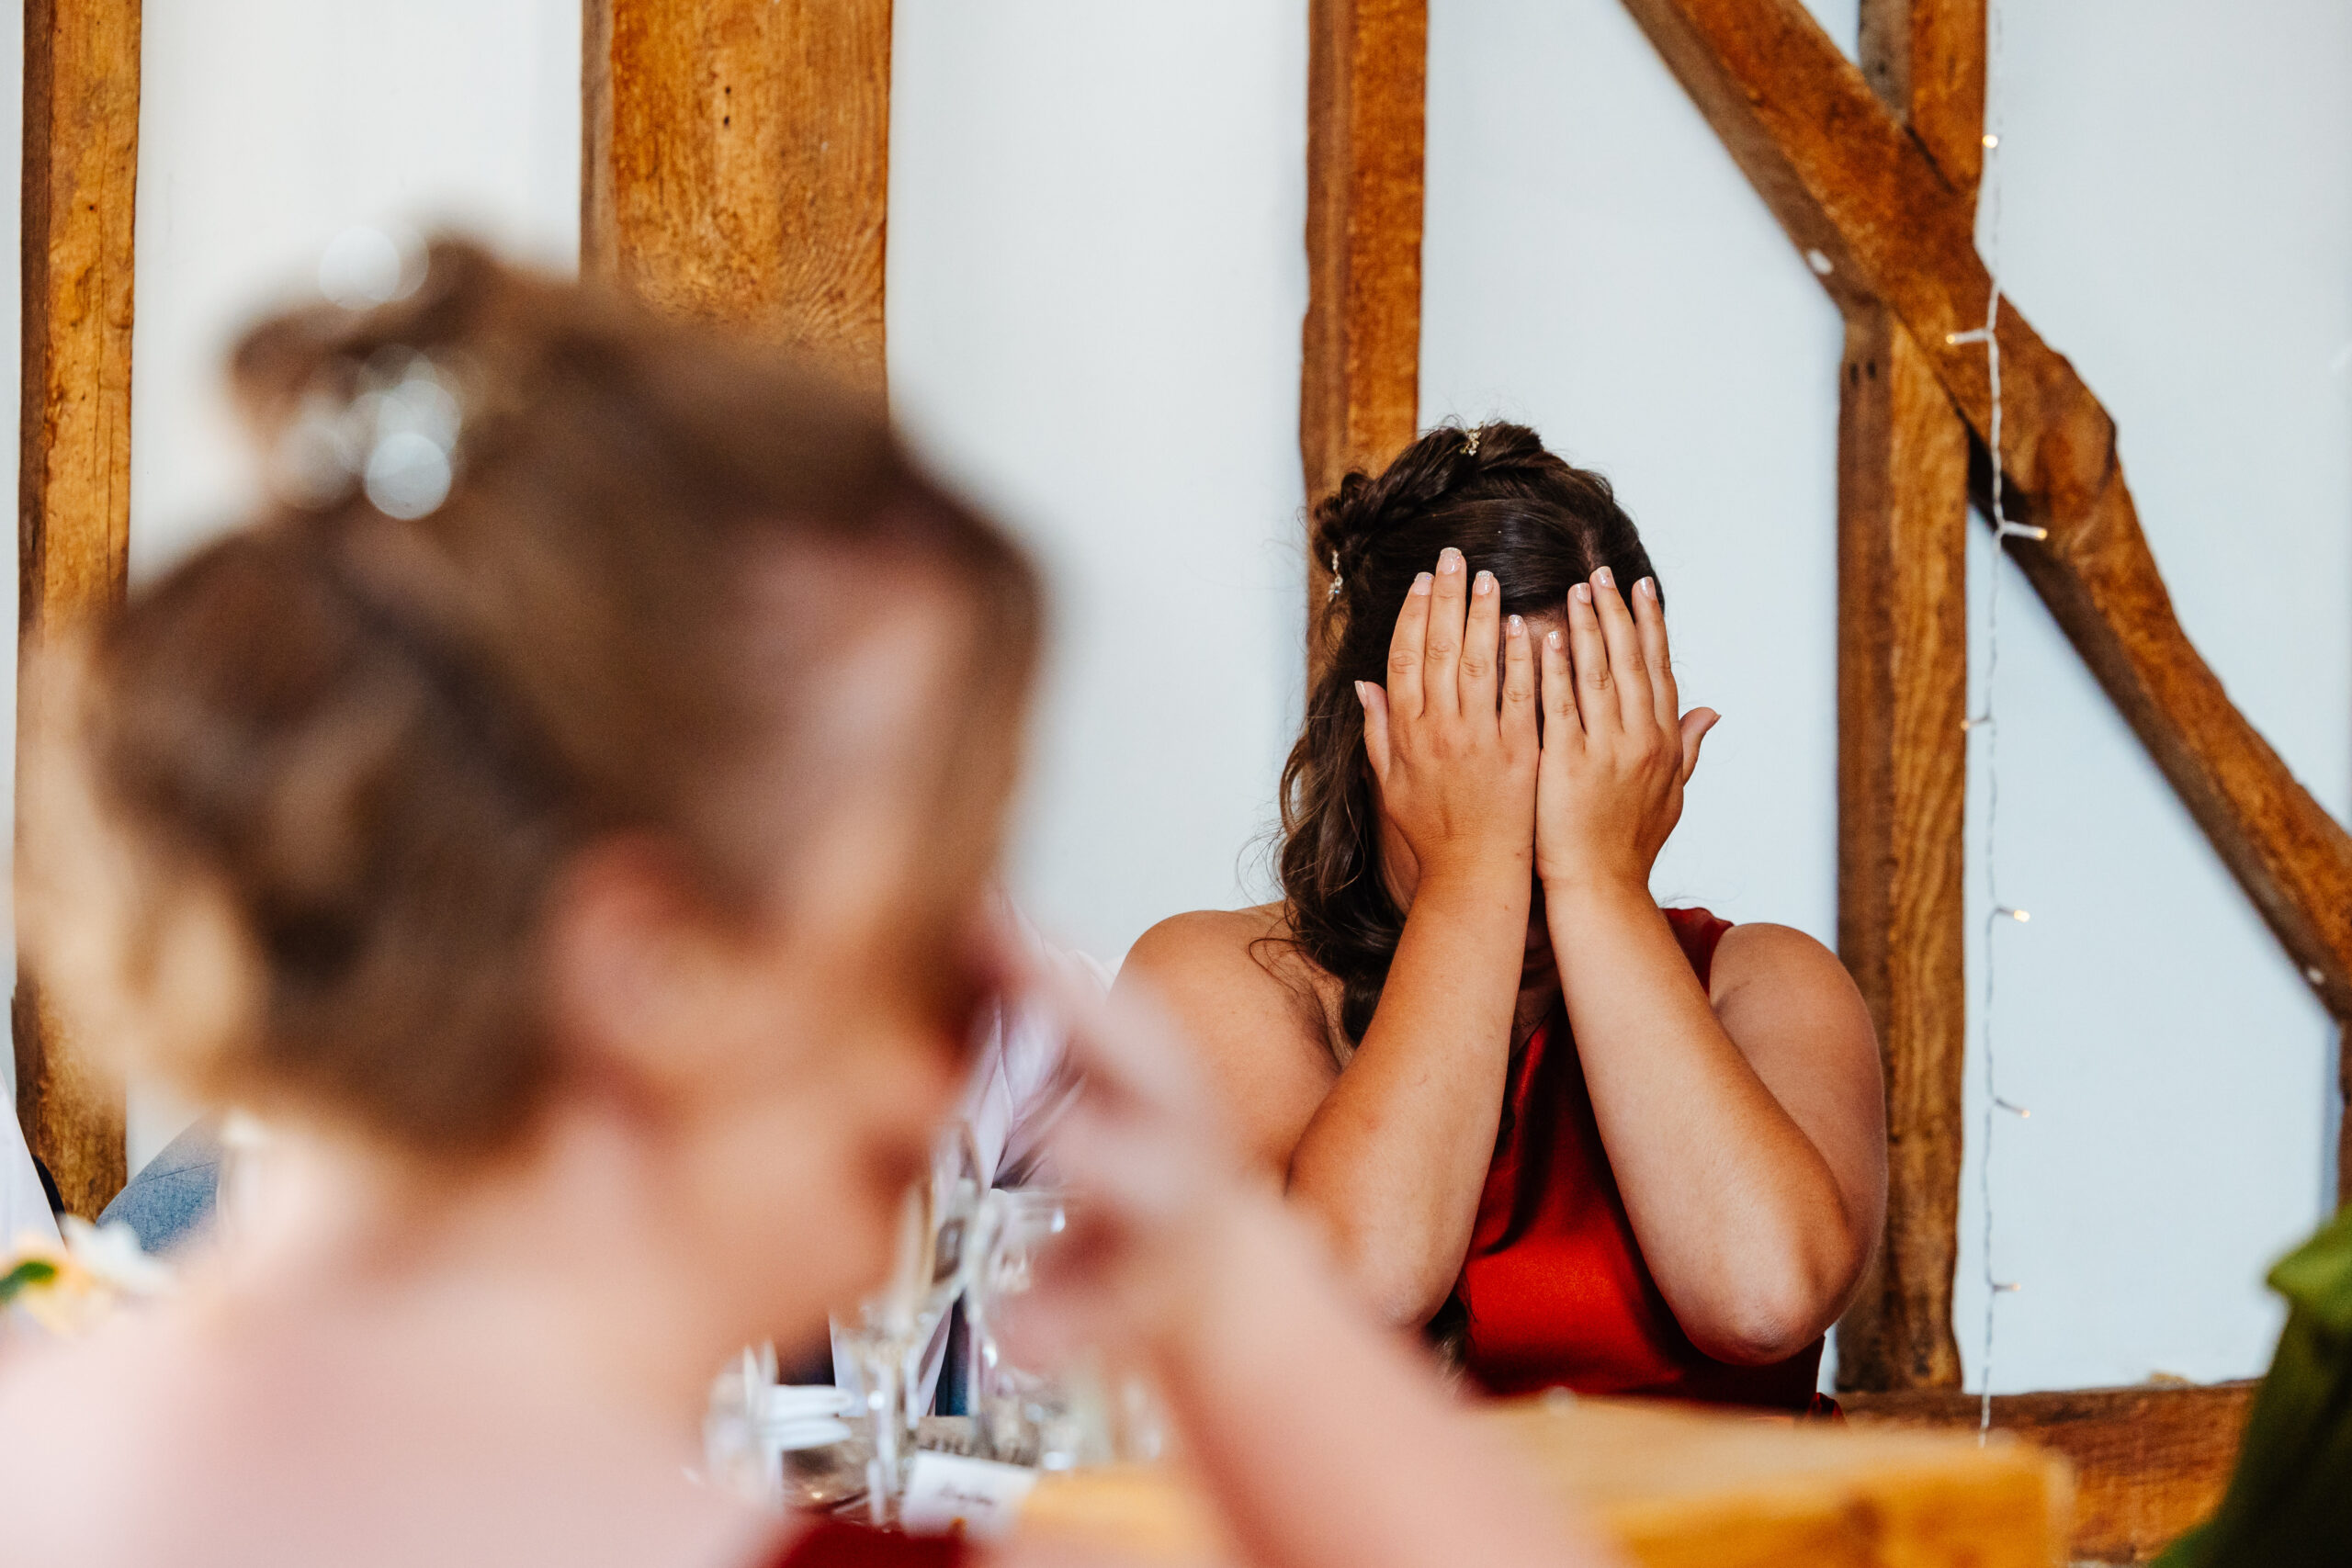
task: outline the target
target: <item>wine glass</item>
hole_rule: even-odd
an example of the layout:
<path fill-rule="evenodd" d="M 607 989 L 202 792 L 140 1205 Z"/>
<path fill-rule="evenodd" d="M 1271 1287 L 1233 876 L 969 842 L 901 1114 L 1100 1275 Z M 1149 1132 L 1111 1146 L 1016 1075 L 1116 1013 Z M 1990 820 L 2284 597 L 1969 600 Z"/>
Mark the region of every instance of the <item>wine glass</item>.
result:
<path fill-rule="evenodd" d="M 862 1305 L 857 1324 L 840 1337 L 860 1374 L 872 1447 L 867 1472 L 869 1517 L 877 1528 L 889 1523 L 902 1492 L 914 1429 L 928 1398 L 923 1373 L 935 1337 L 965 1284 L 968 1231 L 985 1185 L 974 1135 L 968 1124 L 959 1121 L 944 1129 L 934 1143 L 931 1174 L 910 1184 L 902 1198 L 892 1271 L 883 1290 Z"/>
<path fill-rule="evenodd" d="M 1017 1365 L 1009 1357 L 1003 1337 L 1003 1314 L 1012 1302 L 1033 1287 L 1037 1254 L 1068 1227 L 1068 1208 L 1062 1195 L 1046 1189 L 992 1190 L 982 1197 L 974 1221 L 966 1312 L 975 1360 L 975 1412 L 981 1451 L 1003 1461 L 1027 1463 L 1038 1460 L 1041 1435 L 1059 1400 L 1049 1379 Z"/>

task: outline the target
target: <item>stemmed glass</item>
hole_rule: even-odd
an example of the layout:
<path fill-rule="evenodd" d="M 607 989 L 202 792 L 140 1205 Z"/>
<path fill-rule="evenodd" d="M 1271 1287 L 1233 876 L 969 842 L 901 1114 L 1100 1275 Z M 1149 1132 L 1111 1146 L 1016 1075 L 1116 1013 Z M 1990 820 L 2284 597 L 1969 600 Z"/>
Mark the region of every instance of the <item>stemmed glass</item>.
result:
<path fill-rule="evenodd" d="M 1006 1462 L 1037 1462 L 1042 1436 L 1041 1421 L 1055 1400 L 1049 1380 L 1012 1362 L 1003 1339 L 1005 1308 L 1034 1285 L 1035 1262 L 1040 1250 L 1068 1227 L 1068 1209 L 1062 1195 L 1046 1190 L 989 1190 L 979 1201 L 971 1240 L 966 1314 L 975 1361 L 975 1412 L 981 1451 Z"/>
<path fill-rule="evenodd" d="M 856 1327 L 842 1336 L 860 1371 L 873 1449 L 867 1470 L 869 1516 L 876 1528 L 889 1524 L 904 1484 L 912 1433 L 927 1397 L 922 1372 L 933 1339 L 966 1282 L 968 1232 L 986 1184 L 969 1124 L 959 1121 L 944 1129 L 934 1144 L 931 1175 L 910 1185 L 902 1200 L 894 1268 L 885 1289 L 863 1305 Z"/>

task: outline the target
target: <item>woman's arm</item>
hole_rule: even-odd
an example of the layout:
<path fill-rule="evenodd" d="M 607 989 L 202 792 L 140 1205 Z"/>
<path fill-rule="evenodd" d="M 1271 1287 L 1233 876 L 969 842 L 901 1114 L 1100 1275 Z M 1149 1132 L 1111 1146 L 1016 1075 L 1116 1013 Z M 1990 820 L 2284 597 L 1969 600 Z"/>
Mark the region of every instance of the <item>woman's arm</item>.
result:
<path fill-rule="evenodd" d="M 1344 1071 L 1332 1077 L 1317 1018 L 1303 1054 L 1297 1012 L 1238 973 L 1232 942 L 1201 929 L 1156 931 L 1131 956 L 1198 1037 L 1253 1150 L 1276 1162 L 1293 1203 L 1322 1223 L 1346 1276 L 1386 1322 L 1418 1327 L 1446 1300 L 1461 1269 L 1495 1141 L 1524 949 L 1532 886 L 1536 738 L 1533 650 L 1523 624 L 1502 625 L 1495 581 L 1485 571 L 1469 582 L 1461 555 L 1450 548 L 1408 597 L 1394 634 L 1386 688 L 1364 688 L 1367 746 L 1394 853 L 1408 855 L 1409 911 L 1375 1016 Z"/>
<path fill-rule="evenodd" d="M 1663 618 L 1648 583 L 1637 587 L 1631 615 L 1605 571 L 1572 597 L 1565 643 L 1547 638 L 1544 669 L 1547 729 L 1538 820 L 1538 856 L 1554 951 L 1601 1136 L 1645 1261 L 1685 1332 L 1709 1355 L 1747 1364 L 1785 1359 L 1832 1323 L 1849 1298 L 1877 1236 L 1884 1201 L 1883 1102 L 1878 1055 L 1867 1013 L 1845 972 L 1818 942 L 1781 927 L 1742 927 L 1726 935 L 1716 958 L 1712 996 L 1702 988 L 1648 889 L 1650 865 L 1680 811 L 1681 790 L 1712 714 L 1679 718 Z"/>
<path fill-rule="evenodd" d="M 1048 1315 L 1024 1325 L 1027 1333 L 1132 1355 L 1149 1364 L 1184 1440 L 1186 1453 L 1250 1561 L 1272 1568 L 1406 1568 L 1435 1562 L 1595 1568 L 1611 1558 L 1547 1500 L 1518 1458 L 1445 1394 L 1426 1365 L 1335 1288 L 1315 1231 L 1269 1192 L 1234 1181 L 1211 1109 L 1188 1082 L 1182 1047 L 1134 1010 L 1066 989 L 1058 999 L 1088 1089 L 1056 1134 L 1057 1162 L 1079 1195 L 1074 1229 L 1032 1301 Z"/>

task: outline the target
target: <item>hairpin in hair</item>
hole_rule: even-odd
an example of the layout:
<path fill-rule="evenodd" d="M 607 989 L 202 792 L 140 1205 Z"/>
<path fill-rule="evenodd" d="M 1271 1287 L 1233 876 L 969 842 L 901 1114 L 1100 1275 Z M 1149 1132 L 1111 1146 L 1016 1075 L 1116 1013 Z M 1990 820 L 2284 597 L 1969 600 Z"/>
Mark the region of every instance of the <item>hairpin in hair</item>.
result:
<path fill-rule="evenodd" d="M 464 414 L 456 380 L 424 353 L 398 344 L 378 349 L 347 385 L 335 385 L 332 374 L 304 395 L 300 410 L 286 429 L 274 457 L 272 479 L 284 499 L 301 508 L 322 508 L 338 503 L 356 487 L 378 510 L 397 520 L 413 521 L 432 513 L 447 498 L 455 475 Z"/>
<path fill-rule="evenodd" d="M 1478 455 L 1484 425 L 1471 429 L 1467 434 L 1467 438 L 1460 455 L 1465 457 L 1475 457 Z"/>
<path fill-rule="evenodd" d="M 1339 553 L 1336 548 L 1331 552 L 1330 560 L 1331 581 L 1327 592 L 1327 604 L 1337 598 L 1344 580 L 1340 573 L 1340 566 Z"/>

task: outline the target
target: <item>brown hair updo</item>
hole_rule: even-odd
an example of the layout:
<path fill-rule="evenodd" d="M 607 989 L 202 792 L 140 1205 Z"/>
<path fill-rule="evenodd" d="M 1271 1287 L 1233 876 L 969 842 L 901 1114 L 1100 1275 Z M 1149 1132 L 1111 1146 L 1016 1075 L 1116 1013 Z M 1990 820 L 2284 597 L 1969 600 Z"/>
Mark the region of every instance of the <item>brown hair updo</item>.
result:
<path fill-rule="evenodd" d="M 824 666 L 895 580 L 939 583 L 970 611 L 969 647 L 953 653 L 961 720 L 1009 746 L 1036 652 L 1041 597 L 1030 564 L 996 527 L 932 482 L 897 443 L 877 403 L 810 372 L 593 288 L 514 270 L 466 243 L 439 243 L 409 297 L 365 312 L 320 306 L 266 321 L 235 350 L 232 376 L 275 479 L 276 502 L 141 591 L 70 660 L 54 703 L 32 883 L 42 969 L 127 1003 L 149 1064 L 212 1101 L 300 1105 L 413 1150 L 485 1153 L 520 1131 L 561 1070 L 545 1024 L 535 941 L 554 880 L 584 843 L 617 829 L 657 833 L 720 910 L 745 912 L 825 819 L 812 809 L 835 780 L 808 716 Z"/>
<path fill-rule="evenodd" d="M 1414 580 L 1449 546 L 1462 551 L 1468 570 L 1494 572 L 1506 615 L 1561 611 L 1570 588 L 1606 564 L 1626 584 L 1655 574 L 1634 526 L 1600 475 L 1575 468 L 1545 449 L 1535 432 L 1521 424 L 1432 429 L 1375 476 L 1353 471 L 1315 508 L 1310 547 L 1340 581 L 1314 632 L 1321 662 L 1308 696 L 1305 722 L 1281 776 L 1282 830 L 1277 863 L 1293 944 L 1343 986 L 1334 1054 L 1343 1064 L 1371 1023 L 1404 922 L 1381 874 L 1377 807 L 1354 682 L 1383 684 L 1395 622 Z"/>

